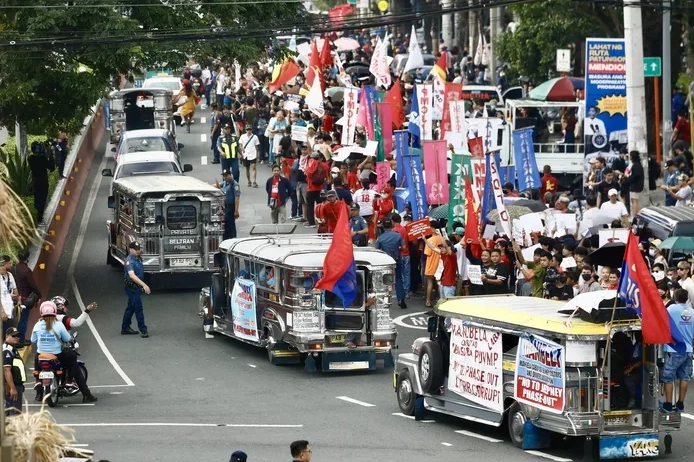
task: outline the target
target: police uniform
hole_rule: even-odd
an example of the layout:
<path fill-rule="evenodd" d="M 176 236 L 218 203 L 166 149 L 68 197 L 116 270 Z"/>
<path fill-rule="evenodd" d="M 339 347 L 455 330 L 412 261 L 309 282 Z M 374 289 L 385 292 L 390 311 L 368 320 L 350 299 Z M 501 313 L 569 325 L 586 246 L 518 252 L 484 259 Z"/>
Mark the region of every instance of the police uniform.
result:
<path fill-rule="evenodd" d="M 227 134 L 221 134 L 218 140 L 218 147 L 221 152 L 222 169 L 231 171 L 235 179 L 239 179 L 240 175 L 238 153 L 239 150 L 238 141 L 234 133 Z"/>
<path fill-rule="evenodd" d="M 223 240 L 235 238 L 237 237 L 237 233 L 235 221 L 235 206 L 237 201 L 241 194 L 238 182 L 234 178 L 230 181 L 224 180 L 221 185 L 221 189 L 225 194 L 226 197 L 225 202 L 225 226 Z M 225 170 L 222 176 L 226 175 L 229 171 Z"/>
<path fill-rule="evenodd" d="M 129 272 L 133 271 L 135 275 L 142 281 L 144 280 L 144 267 L 140 257 L 129 253 L 125 260 L 124 267 L 124 277 L 125 291 L 128 299 L 122 322 L 121 335 L 135 334 L 139 333 L 130 328 L 133 315 L 135 315 L 139 332 L 143 338 L 148 336 L 148 331 L 145 322 L 142 301 L 141 299 L 143 288 L 131 279 Z M 140 244 L 137 240 L 129 244 L 129 249 L 140 250 Z"/>
<path fill-rule="evenodd" d="M 17 394 L 17 398 L 13 399 L 10 397 L 8 384 L 5 384 L 4 396 L 5 402 L 5 415 L 8 416 L 20 414 L 21 412 L 23 400 L 24 384 L 26 381 L 26 372 L 24 364 L 18 351 L 14 346 L 7 343 L 3 343 L 3 374 L 6 366 L 11 368 L 12 377 Z M 6 336 L 11 336 L 20 338 L 20 333 L 15 327 L 9 327 L 6 332 Z"/>

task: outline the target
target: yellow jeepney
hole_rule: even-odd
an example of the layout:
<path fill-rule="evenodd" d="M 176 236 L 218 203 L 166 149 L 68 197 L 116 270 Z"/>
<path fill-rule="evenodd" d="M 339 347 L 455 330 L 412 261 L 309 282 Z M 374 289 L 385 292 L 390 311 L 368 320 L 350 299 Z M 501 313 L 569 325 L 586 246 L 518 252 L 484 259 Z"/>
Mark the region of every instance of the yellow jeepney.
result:
<path fill-rule="evenodd" d="M 680 413 L 666 413 L 660 409 L 659 346 L 639 344 L 641 325 L 638 318 L 599 323 L 563 314 L 566 303 L 529 297 L 501 296 L 476 296 L 442 300 L 430 314 L 428 326 L 429 336 L 415 340 L 411 353 L 400 354 L 396 362 L 394 385 L 399 406 L 403 413 L 422 420 L 427 412 L 441 413 L 497 427 L 506 424 L 513 443 L 524 450 L 550 447 L 551 433 L 585 439 L 587 454 L 597 459 L 652 457 L 659 455 L 659 432 L 665 433 L 665 453 L 670 453 L 672 440 L 671 431 L 680 429 L 681 419 Z M 621 376 L 626 353 L 641 353 L 641 373 L 628 380 Z"/>

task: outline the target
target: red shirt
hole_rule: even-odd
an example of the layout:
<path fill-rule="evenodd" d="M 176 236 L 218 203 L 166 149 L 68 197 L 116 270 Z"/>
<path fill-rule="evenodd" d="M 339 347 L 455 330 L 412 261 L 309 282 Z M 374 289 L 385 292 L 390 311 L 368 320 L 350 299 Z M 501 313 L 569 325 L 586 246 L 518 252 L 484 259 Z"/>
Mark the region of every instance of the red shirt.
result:
<path fill-rule="evenodd" d="M 347 175 L 347 183 L 350 190 L 353 194 L 355 192 L 362 187 L 358 179 L 358 177 L 356 173 L 350 172 Z"/>
<path fill-rule="evenodd" d="M 328 231 L 326 231 L 330 233 L 334 232 L 339 216 L 341 210 L 344 206 L 344 201 L 338 200 L 333 203 L 327 201 L 323 203 L 323 217 L 327 225 Z"/>
<path fill-rule="evenodd" d="M 394 209 L 394 202 L 390 196 L 385 199 L 376 199 L 374 202 L 374 211 L 377 212 L 379 218 L 384 216 L 389 213 Z"/>
<path fill-rule="evenodd" d="M 691 142 L 690 122 L 684 117 L 679 117 L 674 128 L 677 130 L 677 139 L 687 142 Z"/>
<path fill-rule="evenodd" d="M 308 166 L 306 170 L 307 184 L 307 191 L 310 192 L 322 191 L 324 187 L 324 184 L 318 185 L 314 185 L 311 179 L 313 172 L 318 168 L 322 168 L 325 170 L 325 174 L 326 182 L 330 175 L 330 169 L 328 165 L 324 162 L 320 162 L 314 159 L 310 159 Z"/>
<path fill-rule="evenodd" d="M 556 178 L 549 174 L 544 174 L 541 179 L 541 186 L 540 190 L 541 196 L 541 200 L 544 201 L 544 195 L 548 192 L 552 193 L 556 193 L 558 188 L 558 184 Z"/>
<path fill-rule="evenodd" d="M 400 224 L 394 224 L 393 230 L 401 235 L 406 245 L 404 247 L 400 252 L 401 256 L 410 256 L 409 245 L 409 237 L 406 229 Z"/>
<path fill-rule="evenodd" d="M 326 114 L 323 119 L 323 132 L 326 133 L 331 133 L 333 129 L 334 122 L 334 118 L 331 114 Z"/>
<path fill-rule="evenodd" d="M 455 253 L 452 253 L 449 255 L 442 254 L 441 257 L 444 265 L 443 270 L 441 277 L 441 286 L 456 286 L 457 284 L 456 275 L 457 277 L 457 261 Z"/>

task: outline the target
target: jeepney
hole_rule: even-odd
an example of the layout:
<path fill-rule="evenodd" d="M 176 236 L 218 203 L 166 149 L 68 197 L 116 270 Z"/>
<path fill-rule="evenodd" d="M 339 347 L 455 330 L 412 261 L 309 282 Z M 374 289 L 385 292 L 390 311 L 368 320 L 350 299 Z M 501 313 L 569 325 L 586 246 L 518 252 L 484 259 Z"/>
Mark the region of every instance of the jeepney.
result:
<path fill-rule="evenodd" d="M 441 301 L 430 314 L 428 325 L 429 337 L 415 340 L 411 353 L 400 354 L 396 361 L 393 383 L 401 412 L 421 421 L 428 412 L 445 414 L 496 427 L 507 424 L 511 442 L 526 451 L 550 447 L 552 434 L 583 438 L 585 455 L 593 460 L 623 458 L 652 457 L 659 455 L 659 433 L 664 432 L 665 453 L 671 452 L 672 432 L 680 429 L 681 414 L 660 411 L 659 348 L 652 345 L 635 348 L 641 327 L 638 318 L 598 324 L 579 318 L 571 319 L 559 311 L 566 303 L 535 298 L 509 296 L 454 297 Z M 616 376 L 623 370 L 624 347 L 617 347 L 618 341 L 630 352 L 642 351 L 642 375 L 633 381 L 636 390 L 631 397 L 624 381 Z"/>
<path fill-rule="evenodd" d="M 390 308 L 393 295 L 395 261 L 382 251 L 371 248 L 355 247 L 354 254 L 357 271 L 357 297 L 349 306 L 343 306 L 342 300 L 331 292 L 317 289 L 316 284 L 322 276 L 323 267 L 332 236 L 328 235 L 286 236 L 294 231 L 296 224 L 255 225 L 249 237 L 226 240 L 220 244 L 218 260 L 221 270 L 212 275 L 210 288 L 202 288 L 199 307 L 206 336 L 218 333 L 267 350 L 269 361 L 275 365 L 304 363 L 306 371 L 374 370 L 381 359 L 385 368 L 393 368 L 392 350 L 397 333 L 390 317 Z"/>
<path fill-rule="evenodd" d="M 127 246 L 134 241 L 139 241 L 146 279 L 156 286 L 197 287 L 209 280 L 209 275 L 215 270 L 214 257 L 223 238 L 225 197 L 220 189 L 190 176 L 146 174 L 117 179 L 112 184 L 112 194 L 108 199 L 108 206 L 113 211 L 112 218 L 107 221 L 108 240 L 107 263 L 113 265 L 122 265 L 129 251 Z"/>
<path fill-rule="evenodd" d="M 110 102 L 110 118 L 111 122 L 110 137 L 110 142 L 115 145 L 123 133 L 127 131 L 145 129 L 165 129 L 176 135 L 176 129 L 172 100 L 173 96 L 171 90 L 164 88 L 133 88 L 110 92 L 109 96 Z"/>

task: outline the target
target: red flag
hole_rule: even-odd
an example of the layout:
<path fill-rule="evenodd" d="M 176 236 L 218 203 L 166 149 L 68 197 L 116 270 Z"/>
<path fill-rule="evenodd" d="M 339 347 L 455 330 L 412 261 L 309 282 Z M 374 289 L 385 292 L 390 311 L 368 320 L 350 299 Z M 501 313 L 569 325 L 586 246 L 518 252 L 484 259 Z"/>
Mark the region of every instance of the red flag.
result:
<path fill-rule="evenodd" d="M 345 306 L 350 305 L 354 300 L 357 294 L 357 284 L 356 269 L 349 217 L 349 212 L 345 203 L 341 201 L 342 207 L 333 235 L 332 241 L 325 257 L 323 268 L 323 277 L 316 283 L 316 288 L 331 291 L 343 300 Z"/>
<path fill-rule="evenodd" d="M 648 344 L 666 344 L 673 343 L 670 326 L 670 319 L 658 290 L 644 259 L 638 248 L 638 237 L 630 231 L 627 243 L 618 290 L 620 298 L 626 302 L 627 307 L 635 310 L 641 316 L 641 328 L 644 342 Z"/>
<path fill-rule="evenodd" d="M 323 39 L 323 45 L 320 56 L 322 67 L 328 67 L 332 66 L 333 62 L 331 52 L 329 39 L 325 36 Z"/>
<path fill-rule="evenodd" d="M 462 93 L 463 83 L 456 83 L 446 82 L 445 85 L 444 102 L 442 118 L 440 139 L 445 139 L 445 133 L 451 130 L 451 115 L 449 102 L 460 100 L 462 97 Z"/>
<path fill-rule="evenodd" d="M 400 129 L 405 121 L 404 107 L 402 94 L 401 92 L 400 79 L 398 78 L 386 94 L 382 102 L 391 104 L 393 117 L 391 118 L 396 129 Z"/>
<path fill-rule="evenodd" d="M 276 76 L 269 86 L 270 93 L 277 90 L 283 85 L 295 77 L 300 73 L 300 69 L 296 62 L 295 63 L 292 59 L 288 59 L 282 63 Z"/>
<path fill-rule="evenodd" d="M 477 158 L 485 158 L 483 139 L 481 136 L 476 138 L 468 140 L 468 147 L 472 157 Z"/>
<path fill-rule="evenodd" d="M 324 85 L 321 60 L 320 54 L 317 48 L 316 40 L 311 41 L 311 54 L 309 60 L 309 67 L 307 70 L 305 86 L 308 88 L 313 84 L 315 75 L 319 75 L 321 83 L 321 95 L 323 90 Z"/>
<path fill-rule="evenodd" d="M 473 194 L 471 181 L 467 174 L 465 176 L 465 208 L 466 212 L 465 225 L 465 243 L 477 243 L 480 238 L 480 231 L 479 212 Z"/>

